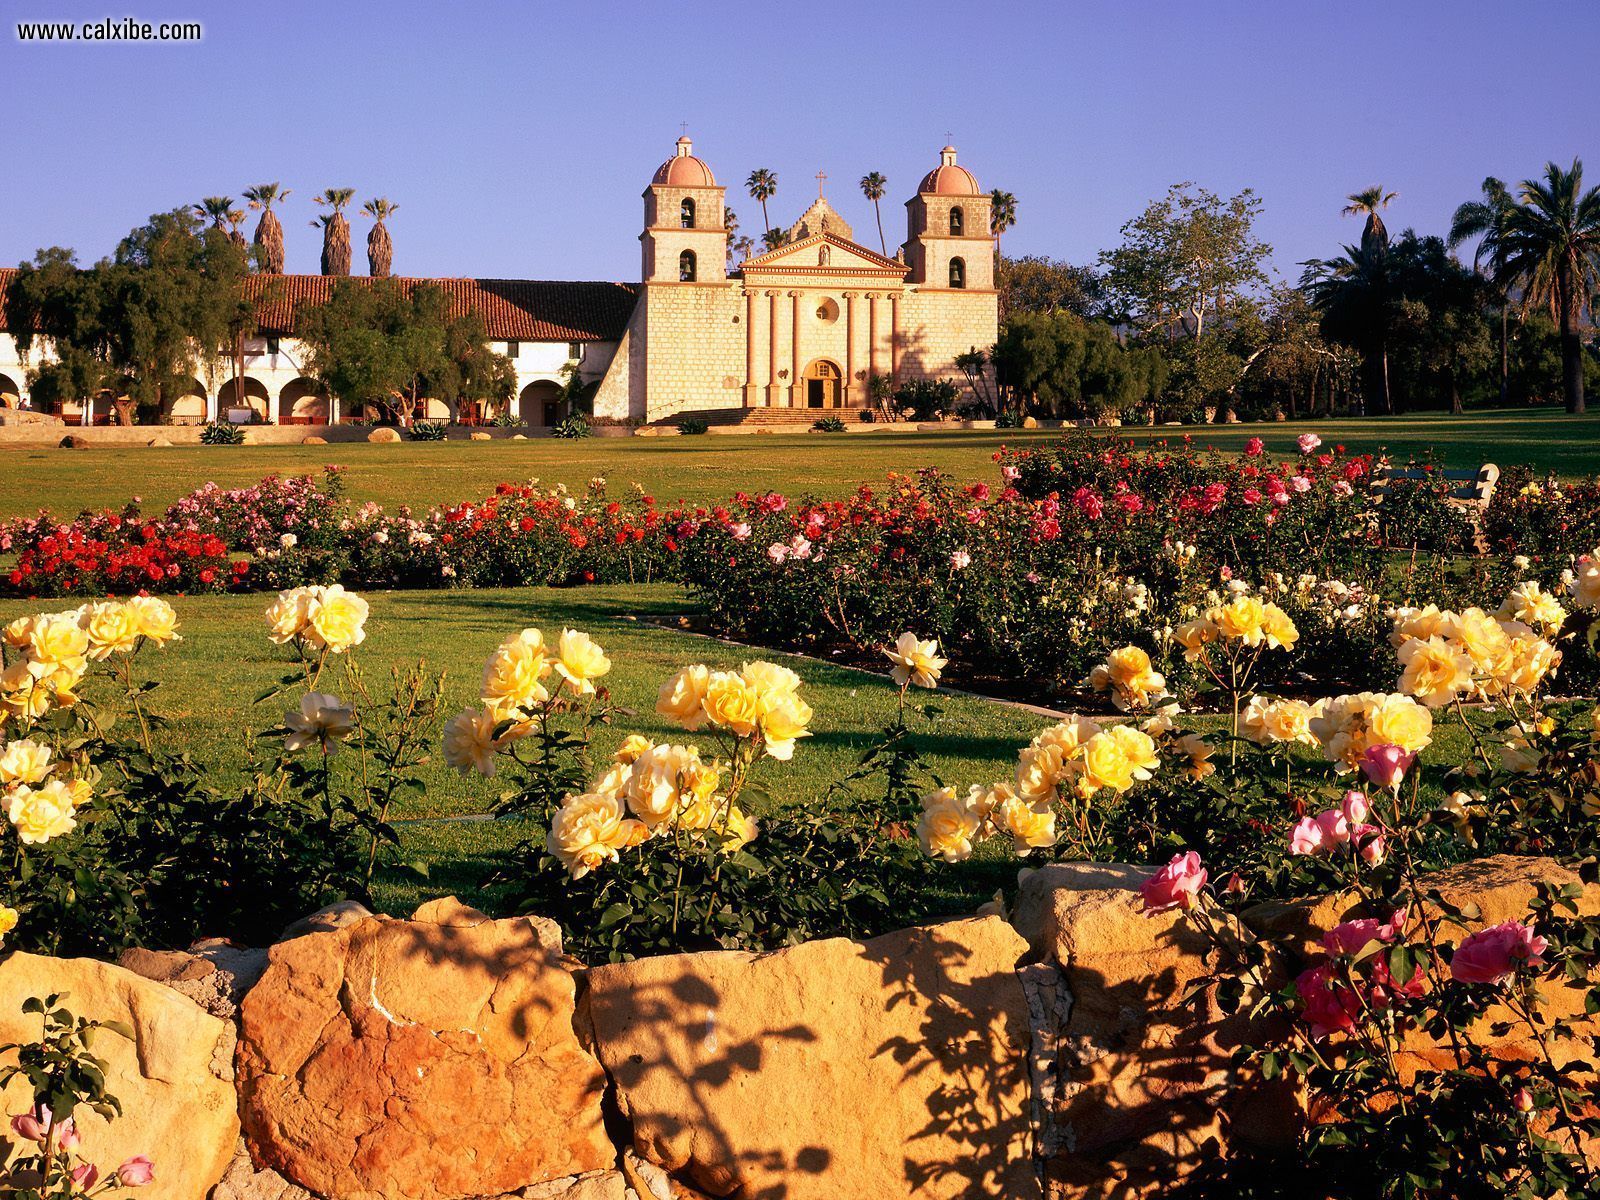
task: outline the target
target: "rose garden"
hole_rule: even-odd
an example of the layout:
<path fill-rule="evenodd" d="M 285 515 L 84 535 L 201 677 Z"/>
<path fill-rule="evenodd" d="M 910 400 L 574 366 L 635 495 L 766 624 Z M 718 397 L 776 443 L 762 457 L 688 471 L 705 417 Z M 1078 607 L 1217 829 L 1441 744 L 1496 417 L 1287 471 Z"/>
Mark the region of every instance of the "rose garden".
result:
<path fill-rule="evenodd" d="M 167 505 L 14 517 L 0 526 L 0 930 L 0 1032 L 8 1195 L 256 1198 L 1096 1196 L 1580 1196 L 1598 1187 L 1595 1013 L 1600 1011 L 1600 486 L 1505 463 L 1487 503 L 1463 502 L 1452 480 L 1341 447 L 1329 430 L 1251 436 L 1238 453 L 1082 434 L 991 446 L 992 460 L 962 476 L 912 468 L 835 496 L 728 487 L 719 501 L 676 502 L 601 477 L 573 487 L 531 481 L 416 509 L 349 499 L 341 470 L 200 488 Z"/>

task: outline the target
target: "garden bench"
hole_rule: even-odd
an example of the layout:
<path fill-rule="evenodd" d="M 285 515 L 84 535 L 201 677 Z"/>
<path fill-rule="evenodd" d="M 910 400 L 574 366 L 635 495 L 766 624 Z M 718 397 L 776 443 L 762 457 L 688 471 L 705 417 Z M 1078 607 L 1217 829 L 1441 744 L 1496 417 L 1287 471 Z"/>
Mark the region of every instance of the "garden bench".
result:
<path fill-rule="evenodd" d="M 1449 497 L 1452 501 L 1481 510 L 1488 509 L 1500 474 L 1498 466 L 1492 463 L 1485 463 L 1475 470 L 1455 469 L 1433 469 L 1414 466 L 1384 468 L 1375 473 L 1370 489 L 1380 498 L 1391 480 L 1422 480 L 1430 478 L 1441 478 L 1452 483 Z"/>

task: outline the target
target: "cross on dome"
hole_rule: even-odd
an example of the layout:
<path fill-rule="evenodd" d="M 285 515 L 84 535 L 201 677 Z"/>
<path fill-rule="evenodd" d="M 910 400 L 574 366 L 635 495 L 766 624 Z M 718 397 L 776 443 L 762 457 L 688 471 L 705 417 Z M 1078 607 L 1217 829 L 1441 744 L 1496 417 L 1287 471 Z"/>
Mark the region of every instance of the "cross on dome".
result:
<path fill-rule="evenodd" d="M 818 193 L 819 199 L 824 197 L 824 186 L 828 176 L 825 170 L 819 170 L 815 177 L 818 182 Z"/>

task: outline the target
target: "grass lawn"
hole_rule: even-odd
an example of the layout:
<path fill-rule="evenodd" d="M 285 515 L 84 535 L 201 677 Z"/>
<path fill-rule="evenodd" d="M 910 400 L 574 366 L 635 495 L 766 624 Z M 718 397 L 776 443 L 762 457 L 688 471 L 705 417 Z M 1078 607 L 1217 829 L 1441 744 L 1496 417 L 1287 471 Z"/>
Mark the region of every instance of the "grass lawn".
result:
<path fill-rule="evenodd" d="M 616 703 L 630 710 L 597 738 L 597 755 L 609 755 L 630 731 L 678 741 L 689 737 L 657 717 L 652 708 L 660 681 L 688 662 L 731 667 L 755 655 L 711 640 L 648 624 L 638 618 L 681 612 L 681 593 L 671 586 L 368 594 L 372 607 L 367 640 L 357 652 L 370 688 L 381 695 L 391 667 L 420 659 L 446 674 L 447 716 L 475 701 L 482 661 L 502 638 L 530 624 L 556 635 L 563 626 L 582 628 L 603 644 L 615 664 L 608 680 Z M 176 598 L 183 640 L 162 652 L 148 647 L 137 659 L 139 677 L 162 680 L 153 707 L 172 721 L 164 737 L 181 741 L 200 761 L 214 765 L 223 785 L 242 765 L 242 737 L 277 724 L 287 701 L 251 702 L 292 665 L 292 655 L 265 637 L 262 596 Z M 815 708 L 814 736 L 802 741 L 791 763 L 763 762 L 756 777 L 777 804 L 808 804 L 820 799 L 832 781 L 844 775 L 895 707 L 895 689 L 885 678 L 813 661 L 763 653 L 793 666 L 805 680 L 803 694 Z M 431 881 L 419 891 L 471 893 L 489 866 L 489 856 L 526 832 L 519 823 L 437 820 L 487 813 L 506 783 L 451 772 L 438 757 L 427 765 L 426 792 L 395 815 L 413 823 L 404 825 L 405 857 L 429 863 Z M 1008 776 L 1018 749 L 1049 720 L 1015 708 L 957 695 L 942 695 L 939 734 L 927 744 L 934 768 L 946 781 L 962 785 Z M 389 885 L 379 898 L 392 912 L 413 907 L 420 894 L 414 884 Z M 0 604 L 0 622 L 53 606 L 47 602 Z M 347 696 L 339 672 L 329 669 L 319 687 Z"/>
<path fill-rule="evenodd" d="M 65 515 L 86 507 L 119 506 L 137 494 L 151 512 L 210 479 L 225 487 L 252 483 L 268 473 L 312 473 L 327 463 L 346 466 L 348 490 L 355 500 L 424 507 L 482 496 L 498 482 L 537 478 L 578 487 L 602 473 L 617 487 L 636 481 L 661 500 L 717 501 L 740 489 L 840 495 L 893 471 L 910 472 L 929 465 L 967 479 L 993 479 L 992 457 L 1001 445 L 1047 442 L 1058 436 L 1054 431 L 949 432 L 924 434 L 862 433 L 555 440 L 295 446 L 62 449 L 9 446 L 0 450 L 0 518 L 32 514 L 41 506 Z M 1600 474 L 1600 413 L 1574 418 L 1552 409 L 1490 411 L 1457 418 L 1443 415 L 1217 427 L 1134 429 L 1120 431 L 1141 440 L 1190 435 L 1199 443 L 1233 451 L 1258 434 L 1278 451 L 1292 451 L 1292 437 L 1308 429 L 1357 451 L 1387 450 L 1396 457 L 1435 457 L 1449 467 L 1528 462 L 1568 477 Z"/>

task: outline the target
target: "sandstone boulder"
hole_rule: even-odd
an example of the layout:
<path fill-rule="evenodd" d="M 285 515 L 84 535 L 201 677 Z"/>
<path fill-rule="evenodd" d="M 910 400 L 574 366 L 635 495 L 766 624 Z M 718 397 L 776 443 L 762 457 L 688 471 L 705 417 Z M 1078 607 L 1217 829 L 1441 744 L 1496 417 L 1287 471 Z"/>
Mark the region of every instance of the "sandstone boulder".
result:
<path fill-rule="evenodd" d="M 715 1196 L 777 1197 L 787 1200 L 1038 1195 L 1028 1118 L 1028 1016 L 1014 967 L 1027 946 L 1003 920 L 980 918 L 903 931 L 860 943 L 834 938 L 763 955 L 735 952 L 676 955 L 592 968 L 587 1002 L 599 1053 L 614 1082 L 639 1155 Z"/>
<path fill-rule="evenodd" d="M 493 436 L 486 431 L 478 430 L 474 430 L 469 434 L 469 439 L 473 441 L 491 441 Z"/>
<path fill-rule="evenodd" d="M 147 442 L 147 446 L 152 447 L 171 447 L 173 444 L 166 436 L 159 435 Z"/>
<path fill-rule="evenodd" d="M 428 904 L 409 922 L 367 916 L 340 929 L 297 937 L 272 947 L 266 972 L 242 1003 L 238 1069 L 242 1121 L 254 1162 L 329 1200 L 448 1200 L 507 1192 L 614 1167 L 616 1155 L 603 1130 L 600 1102 L 605 1079 L 597 1061 L 580 1045 L 574 1028 L 575 974 L 546 925 L 523 919 L 494 921 L 453 901 Z"/>
<path fill-rule="evenodd" d="M 62 448 L 89 448 L 92 444 L 90 440 L 80 435 L 67 435 L 57 444 Z"/>
<path fill-rule="evenodd" d="M 119 956 L 118 965 L 147 979 L 163 984 L 186 996 L 208 1012 L 225 1020 L 232 1020 L 243 996 L 260 977 L 266 966 L 266 950 L 237 947 L 223 939 L 209 939 L 197 943 L 187 951 L 155 951 L 142 948 L 129 948 Z"/>
<path fill-rule="evenodd" d="M 402 438 L 398 430 L 391 427 L 380 427 L 370 431 L 366 439 L 369 443 L 380 444 L 392 444 L 401 442 Z"/>
<path fill-rule="evenodd" d="M 329 932 L 347 927 L 374 915 L 359 901 L 345 899 L 332 903 L 286 926 L 279 936 L 280 942 L 315 932 Z"/>
<path fill-rule="evenodd" d="M 156 1180 L 140 1193 L 148 1200 L 202 1200 L 222 1176 L 234 1151 L 239 1129 L 233 1085 L 219 1073 L 218 1052 L 231 1041 L 231 1028 L 176 992 L 116 966 L 87 959 L 53 959 L 17 952 L 0 964 L 0 1043 L 30 1041 L 39 1037 L 38 1017 L 22 1015 L 21 1006 L 29 997 L 68 993 L 65 1005 L 82 1018 L 123 1022 L 133 1030 L 133 1041 L 106 1032 L 96 1039 L 93 1050 L 108 1063 L 107 1088 L 122 1103 L 122 1116 L 109 1123 L 85 1109 L 75 1115 L 83 1136 L 82 1155 L 106 1171 L 135 1155 L 146 1154 L 155 1162 Z M 0 1111 L 17 1114 L 32 1101 L 23 1082 L 15 1080 L 0 1095 Z"/>
<path fill-rule="evenodd" d="M 326 438 L 316 435 L 309 435 L 301 439 L 301 445 L 324 445 L 328 444 Z"/>

